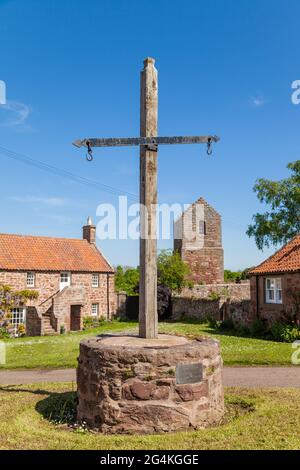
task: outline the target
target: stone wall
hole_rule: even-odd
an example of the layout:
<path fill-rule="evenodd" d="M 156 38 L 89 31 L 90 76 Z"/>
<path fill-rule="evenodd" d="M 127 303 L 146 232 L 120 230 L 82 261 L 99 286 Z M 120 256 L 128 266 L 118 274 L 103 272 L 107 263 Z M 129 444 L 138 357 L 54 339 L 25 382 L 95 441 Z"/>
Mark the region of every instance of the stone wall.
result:
<path fill-rule="evenodd" d="M 222 319 L 226 319 L 230 318 L 233 322 L 236 327 L 242 326 L 247 327 L 251 326 L 251 325 L 255 319 L 251 305 L 251 300 L 231 300 L 224 303 L 222 307 Z"/>
<path fill-rule="evenodd" d="M 181 291 L 180 295 L 184 297 L 191 298 L 203 299 L 208 298 L 211 293 L 218 293 L 233 300 L 250 300 L 250 281 L 244 281 L 238 284 L 236 283 L 229 283 L 197 285 L 193 286 L 193 288 L 185 288 Z"/>
<path fill-rule="evenodd" d="M 135 337 L 110 337 L 104 336 L 81 341 L 77 372 L 78 400 L 77 418 L 79 422 L 85 422 L 89 428 L 105 433 L 137 434 L 157 433 L 196 429 L 218 424 L 222 420 L 224 412 L 224 402 L 222 380 L 222 361 L 218 342 L 211 339 L 202 339 L 191 341 L 180 337 L 160 335 L 158 339 L 149 341 Z M 193 381 L 186 382 L 179 379 L 178 365 L 196 366 L 200 375 Z"/>
<path fill-rule="evenodd" d="M 234 300 L 223 298 L 218 300 L 202 299 L 178 297 L 174 297 L 172 300 L 172 320 L 178 320 L 181 318 L 186 318 L 198 320 L 204 320 L 211 318 L 220 321 L 231 318 L 236 326 L 249 326 L 253 321 L 253 313 L 251 307 L 251 300 Z"/>
<path fill-rule="evenodd" d="M 35 307 L 31 306 L 27 306 L 26 313 L 26 334 L 29 336 L 37 336 L 41 335 L 42 329 L 42 318 Z"/>
<path fill-rule="evenodd" d="M 250 280 L 251 286 L 251 308 L 254 316 L 267 321 L 270 325 L 275 321 L 296 316 L 300 317 L 300 272 L 294 273 L 284 273 L 286 274 L 260 276 L 256 277 L 252 276 Z M 265 283 L 267 277 L 281 278 L 282 288 L 282 304 L 277 304 L 267 303 L 265 297 Z M 296 298 L 298 294 L 298 306 Z"/>
<path fill-rule="evenodd" d="M 55 330 L 60 332 L 60 328 L 63 324 L 67 332 L 71 330 L 71 306 L 79 306 L 81 315 L 80 323 L 80 327 L 77 329 L 82 329 L 83 326 L 82 321 L 82 311 L 87 302 L 85 288 L 81 286 L 76 286 L 72 285 L 72 286 L 66 288 L 61 291 L 54 297 L 53 302 L 53 315 L 55 318 Z"/>
<path fill-rule="evenodd" d="M 172 298 L 172 318 L 175 320 L 185 317 L 193 319 L 204 320 L 209 317 L 218 320 L 232 319 L 235 324 L 241 326 L 249 326 L 253 321 L 253 311 L 250 299 L 250 283 L 247 281 L 240 284 L 228 284 L 196 285 L 192 289 L 184 288 L 180 294 Z M 221 297 L 214 300 L 209 298 L 211 292 Z"/>
<path fill-rule="evenodd" d="M 74 272 L 71 275 L 71 287 L 83 288 L 85 293 L 85 301 L 82 307 L 82 316 L 90 316 L 93 303 L 99 303 L 99 317 L 106 319 L 110 319 L 116 314 L 116 303 L 114 283 L 114 274 L 99 273 L 99 287 L 92 287 L 92 273 Z M 55 297 L 60 294 L 60 272 L 35 272 L 35 287 L 31 289 L 38 292 L 39 296 L 37 300 L 31 301 L 28 305 L 35 308 L 37 313 L 36 317 L 38 323 L 38 318 L 47 313 L 53 317 L 59 316 L 59 311 L 53 312 L 53 302 Z M 14 290 L 21 290 L 28 289 L 26 282 L 28 273 L 20 271 L 0 271 L 0 284 L 10 285 Z M 29 314 L 30 330 L 34 329 L 33 322 L 35 316 L 31 311 Z M 58 330 L 56 325 L 56 332 Z"/>
<path fill-rule="evenodd" d="M 220 312 L 221 304 L 219 300 L 200 299 L 180 297 L 172 297 L 172 320 L 178 320 L 183 317 L 200 320 L 208 319 L 206 318 L 210 317 L 219 320 L 220 318 Z"/>

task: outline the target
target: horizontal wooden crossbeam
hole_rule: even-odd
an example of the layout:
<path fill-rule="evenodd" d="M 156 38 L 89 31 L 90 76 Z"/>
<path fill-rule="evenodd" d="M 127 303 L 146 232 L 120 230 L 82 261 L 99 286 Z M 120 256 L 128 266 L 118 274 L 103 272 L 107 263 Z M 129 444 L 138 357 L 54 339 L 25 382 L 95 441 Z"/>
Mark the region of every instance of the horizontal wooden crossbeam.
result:
<path fill-rule="evenodd" d="M 148 137 L 126 138 L 91 138 L 80 140 L 73 141 L 73 145 L 79 148 L 83 146 L 88 147 L 103 147 L 126 146 L 138 146 L 159 145 L 164 144 L 168 145 L 177 144 L 209 144 L 213 142 L 217 142 L 221 139 L 217 136 L 213 136 L 210 135 L 206 136 L 192 136 L 158 137 Z"/>

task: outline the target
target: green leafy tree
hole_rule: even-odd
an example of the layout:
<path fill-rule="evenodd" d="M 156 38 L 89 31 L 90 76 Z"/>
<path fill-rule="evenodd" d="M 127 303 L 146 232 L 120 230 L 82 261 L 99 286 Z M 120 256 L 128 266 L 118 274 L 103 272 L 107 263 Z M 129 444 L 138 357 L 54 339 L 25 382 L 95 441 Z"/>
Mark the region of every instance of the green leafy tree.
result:
<path fill-rule="evenodd" d="M 224 282 L 227 283 L 239 282 L 239 281 L 247 279 L 247 270 L 241 271 L 241 270 L 236 272 L 226 269 L 224 271 Z"/>
<path fill-rule="evenodd" d="M 300 232 L 300 160 L 288 164 L 287 167 L 291 171 L 291 175 L 287 178 L 277 181 L 273 181 L 265 179 L 258 179 L 253 189 L 257 194 L 258 199 L 262 202 L 270 206 L 270 210 L 262 214 L 258 213 L 253 216 L 254 223 L 250 225 L 247 230 L 247 236 L 255 238 L 256 245 L 260 249 L 273 245 L 283 244 L 287 242 Z"/>
<path fill-rule="evenodd" d="M 173 253 L 172 250 L 162 250 L 159 255 L 157 260 L 158 266 L 158 285 L 166 286 L 173 291 L 179 291 L 184 287 L 192 285 L 192 282 L 187 278 L 190 274 L 190 269 L 188 265 L 181 260 L 179 253 Z M 115 287 L 118 292 L 123 291 L 127 293 L 127 295 L 138 295 L 139 275 L 139 268 L 125 268 L 119 265 L 116 270 L 115 279 Z"/>
<path fill-rule="evenodd" d="M 170 250 L 162 250 L 158 257 L 158 284 L 164 285 L 168 287 L 173 291 L 179 292 L 182 288 L 187 286 L 191 286 L 192 282 L 187 279 L 190 274 L 190 269 L 188 265 L 181 258 L 178 252 L 174 252 L 174 253 Z"/>
<path fill-rule="evenodd" d="M 127 295 L 137 295 L 137 288 L 139 281 L 139 272 L 138 268 L 123 268 L 122 266 L 118 266 L 116 270 L 115 279 L 115 287 L 118 292 L 122 291 L 127 293 Z"/>

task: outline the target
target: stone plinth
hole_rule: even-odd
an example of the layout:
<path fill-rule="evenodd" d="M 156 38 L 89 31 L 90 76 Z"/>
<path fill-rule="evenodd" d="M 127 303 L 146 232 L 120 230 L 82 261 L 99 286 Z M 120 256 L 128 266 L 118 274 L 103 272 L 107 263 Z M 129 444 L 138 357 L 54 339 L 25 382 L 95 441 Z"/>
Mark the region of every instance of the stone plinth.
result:
<path fill-rule="evenodd" d="M 222 363 L 218 341 L 204 338 L 189 340 L 183 337 L 164 335 L 159 335 L 158 339 L 143 339 L 136 336 L 113 336 L 104 335 L 81 341 L 77 372 L 78 394 L 78 421 L 86 423 L 90 428 L 106 433 L 136 433 L 140 434 L 175 431 L 201 428 L 216 424 L 222 420 L 224 409 L 222 378 Z"/>

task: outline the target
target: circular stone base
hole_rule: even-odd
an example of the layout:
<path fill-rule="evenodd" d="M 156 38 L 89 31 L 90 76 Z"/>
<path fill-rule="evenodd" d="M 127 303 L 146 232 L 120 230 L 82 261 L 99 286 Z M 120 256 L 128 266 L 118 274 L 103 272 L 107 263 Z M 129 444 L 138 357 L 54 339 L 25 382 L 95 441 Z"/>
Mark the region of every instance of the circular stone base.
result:
<path fill-rule="evenodd" d="M 220 422 L 224 413 L 224 402 L 222 380 L 222 360 L 220 354 L 219 342 L 212 339 L 200 338 L 196 340 L 189 340 L 185 337 L 166 335 L 159 335 L 158 339 L 144 339 L 134 336 L 104 335 L 81 341 L 77 372 L 78 398 L 77 416 L 80 423 L 85 422 L 88 427 L 105 433 L 133 433 L 142 434 L 203 428 Z"/>

